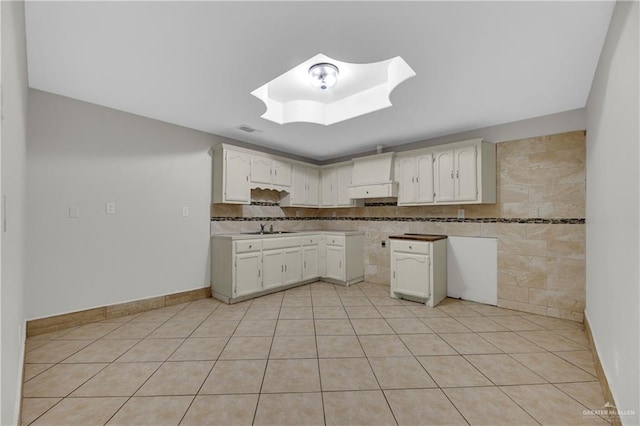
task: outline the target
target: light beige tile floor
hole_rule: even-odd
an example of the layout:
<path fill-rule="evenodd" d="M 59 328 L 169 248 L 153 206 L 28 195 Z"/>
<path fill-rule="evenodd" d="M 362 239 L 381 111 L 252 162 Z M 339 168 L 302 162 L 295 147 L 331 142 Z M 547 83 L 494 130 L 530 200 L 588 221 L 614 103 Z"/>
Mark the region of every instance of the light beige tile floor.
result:
<path fill-rule="evenodd" d="M 27 342 L 22 424 L 55 425 L 119 424 L 124 425 L 308 425 L 541 424 L 580 424 L 603 423 L 608 419 L 583 414 L 586 410 L 602 408 L 604 401 L 582 324 L 448 298 L 436 308 L 388 298 L 388 287 L 364 282 L 348 288 L 319 282 L 229 306 L 210 298 L 30 338 Z"/>

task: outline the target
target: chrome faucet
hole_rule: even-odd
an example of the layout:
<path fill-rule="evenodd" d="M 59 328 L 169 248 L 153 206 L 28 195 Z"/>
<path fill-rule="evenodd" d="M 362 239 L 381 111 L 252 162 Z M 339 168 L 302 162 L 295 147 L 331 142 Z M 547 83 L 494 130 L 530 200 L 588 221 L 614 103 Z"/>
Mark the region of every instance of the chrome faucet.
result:
<path fill-rule="evenodd" d="M 261 234 L 264 233 L 265 224 L 260 224 L 260 232 Z"/>
<path fill-rule="evenodd" d="M 273 233 L 273 224 L 271 224 L 269 228 L 269 232 L 272 233 Z"/>

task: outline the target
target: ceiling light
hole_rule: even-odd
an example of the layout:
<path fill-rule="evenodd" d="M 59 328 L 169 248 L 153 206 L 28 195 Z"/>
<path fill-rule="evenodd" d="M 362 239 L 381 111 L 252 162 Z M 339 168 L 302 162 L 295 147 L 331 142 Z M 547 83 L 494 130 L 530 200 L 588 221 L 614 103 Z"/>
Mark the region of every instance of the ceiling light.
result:
<path fill-rule="evenodd" d="M 378 62 L 370 63 L 351 63 L 339 61 L 322 54 L 318 54 L 251 92 L 252 95 L 263 101 L 267 109 L 261 117 L 280 124 L 299 122 L 305 122 L 330 125 L 392 106 L 389 98 L 392 91 L 404 81 L 416 75 L 409 65 L 399 56 Z M 340 84 L 336 85 L 339 70 Z M 322 90 L 314 90 L 314 85 Z M 313 85 L 309 84 L 310 77 Z"/>
<path fill-rule="evenodd" d="M 339 72 L 338 68 L 334 65 L 329 63 L 318 63 L 310 67 L 309 74 L 311 78 L 311 82 L 313 86 L 324 90 L 331 88 L 337 83 L 337 79 Z"/>

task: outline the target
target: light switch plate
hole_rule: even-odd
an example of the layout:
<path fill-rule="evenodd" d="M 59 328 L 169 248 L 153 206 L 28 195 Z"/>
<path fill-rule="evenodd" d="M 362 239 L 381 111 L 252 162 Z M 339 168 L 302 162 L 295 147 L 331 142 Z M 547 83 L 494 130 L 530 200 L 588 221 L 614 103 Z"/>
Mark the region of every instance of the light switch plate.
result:
<path fill-rule="evenodd" d="M 106 214 L 115 214 L 116 212 L 116 204 L 113 202 L 107 202 L 105 208 Z"/>
<path fill-rule="evenodd" d="M 184 217 L 188 217 L 189 215 L 189 207 L 185 207 L 187 206 L 183 207 L 182 208 L 182 216 Z"/>

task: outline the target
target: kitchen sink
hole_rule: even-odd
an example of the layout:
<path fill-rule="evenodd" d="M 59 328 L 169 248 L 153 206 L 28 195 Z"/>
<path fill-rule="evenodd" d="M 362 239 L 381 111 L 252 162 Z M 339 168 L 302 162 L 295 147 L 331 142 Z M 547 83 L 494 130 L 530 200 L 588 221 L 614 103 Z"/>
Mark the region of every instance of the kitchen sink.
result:
<path fill-rule="evenodd" d="M 257 231 L 253 232 L 244 232 L 241 234 L 252 235 L 268 235 L 283 234 L 294 233 L 295 231 Z"/>

